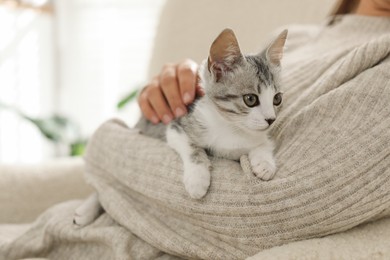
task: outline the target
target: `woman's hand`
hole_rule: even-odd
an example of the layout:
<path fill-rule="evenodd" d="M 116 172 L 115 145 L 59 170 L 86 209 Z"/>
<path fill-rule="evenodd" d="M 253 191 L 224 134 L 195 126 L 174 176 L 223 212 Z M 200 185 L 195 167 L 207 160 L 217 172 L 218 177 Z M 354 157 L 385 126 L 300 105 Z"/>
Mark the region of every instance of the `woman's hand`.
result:
<path fill-rule="evenodd" d="M 164 65 L 159 75 L 155 76 L 146 86 L 141 93 L 138 100 L 141 110 L 145 117 L 153 123 L 156 124 L 160 122 L 167 124 L 172 120 L 186 114 L 188 110 L 186 106 L 192 103 L 197 95 L 204 95 L 203 91 L 198 84 L 198 64 L 191 60 L 186 60 L 176 64 L 168 64 Z"/>

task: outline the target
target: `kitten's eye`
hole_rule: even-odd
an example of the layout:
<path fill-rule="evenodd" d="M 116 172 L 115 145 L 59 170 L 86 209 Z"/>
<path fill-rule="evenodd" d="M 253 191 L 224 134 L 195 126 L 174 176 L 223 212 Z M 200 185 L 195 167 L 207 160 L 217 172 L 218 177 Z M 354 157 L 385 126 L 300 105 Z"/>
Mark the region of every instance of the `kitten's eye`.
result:
<path fill-rule="evenodd" d="M 253 94 L 247 94 L 243 96 L 244 103 L 249 107 L 254 107 L 258 105 L 259 105 L 259 100 L 257 95 Z"/>
<path fill-rule="evenodd" d="M 282 102 L 282 93 L 278 93 L 274 96 L 273 103 L 275 106 L 279 106 Z"/>

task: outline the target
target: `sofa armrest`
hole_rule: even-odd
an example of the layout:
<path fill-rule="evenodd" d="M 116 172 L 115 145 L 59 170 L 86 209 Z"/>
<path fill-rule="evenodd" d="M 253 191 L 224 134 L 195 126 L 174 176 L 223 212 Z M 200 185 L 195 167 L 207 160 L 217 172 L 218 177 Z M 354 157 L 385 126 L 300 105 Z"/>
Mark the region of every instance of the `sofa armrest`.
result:
<path fill-rule="evenodd" d="M 84 198 L 93 191 L 85 182 L 83 178 L 84 164 L 83 160 L 79 158 L 68 158 L 35 165 L 0 165 L 0 223 L 16 223 L 31 222 L 43 211 L 56 203 L 71 199 Z"/>

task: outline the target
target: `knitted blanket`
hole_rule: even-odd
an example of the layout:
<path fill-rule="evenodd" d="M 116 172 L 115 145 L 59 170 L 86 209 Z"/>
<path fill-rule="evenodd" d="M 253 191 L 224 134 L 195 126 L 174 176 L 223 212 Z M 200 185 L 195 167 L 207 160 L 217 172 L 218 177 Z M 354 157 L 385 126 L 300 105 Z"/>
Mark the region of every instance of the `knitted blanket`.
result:
<path fill-rule="evenodd" d="M 80 203 L 71 202 L 51 208 L 39 218 L 32 228 L 18 238 L 0 247 L 0 258 L 13 259 L 44 256 L 54 259 L 167 259 L 184 258 L 221 259 L 243 259 L 265 249 L 295 241 L 323 236 L 347 230 L 358 225 L 390 214 L 390 38 L 389 34 L 376 35 L 377 31 L 365 34 L 355 33 L 337 40 L 334 35 L 351 32 L 351 27 L 356 26 L 356 18 L 346 17 L 340 26 L 334 25 L 303 36 L 300 28 L 290 29 L 291 38 L 306 43 L 307 47 L 297 47 L 292 40 L 284 64 L 285 104 L 270 133 L 276 142 L 275 154 L 278 166 L 276 178 L 267 182 L 261 181 L 252 174 L 247 157 L 243 156 L 240 162 L 212 158 L 211 186 L 206 196 L 200 200 L 193 200 L 187 194 L 182 183 L 182 163 L 178 155 L 162 141 L 141 134 L 117 120 L 111 120 L 101 126 L 90 140 L 86 155 L 86 179 L 98 192 L 100 200 L 106 212 L 88 227 L 78 229 L 71 226 L 73 210 Z"/>

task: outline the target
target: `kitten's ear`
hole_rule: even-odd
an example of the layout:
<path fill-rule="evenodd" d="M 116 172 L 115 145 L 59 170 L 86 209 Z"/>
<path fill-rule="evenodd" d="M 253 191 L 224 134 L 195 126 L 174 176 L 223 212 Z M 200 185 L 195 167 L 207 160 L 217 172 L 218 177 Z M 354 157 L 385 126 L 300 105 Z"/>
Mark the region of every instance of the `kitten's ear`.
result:
<path fill-rule="evenodd" d="M 266 51 L 266 56 L 270 63 L 278 67 L 283 56 L 283 51 L 287 37 L 288 31 L 287 29 L 283 31 L 279 34 L 279 35 L 270 45 Z"/>
<path fill-rule="evenodd" d="M 211 46 L 208 61 L 208 68 L 210 72 L 214 73 L 217 83 L 225 73 L 232 70 L 237 62 L 239 62 L 243 57 L 243 56 L 240 50 L 238 42 L 234 33 L 231 29 L 224 29 L 220 34 L 214 41 Z"/>

